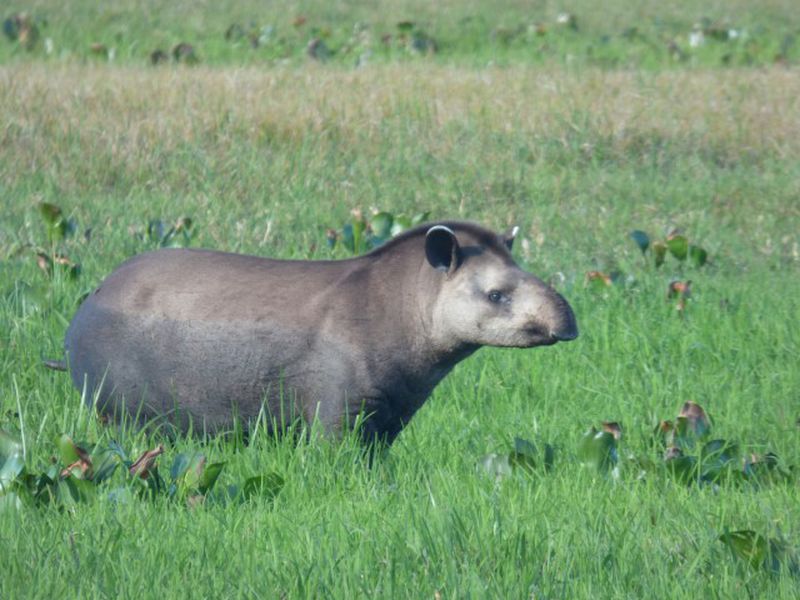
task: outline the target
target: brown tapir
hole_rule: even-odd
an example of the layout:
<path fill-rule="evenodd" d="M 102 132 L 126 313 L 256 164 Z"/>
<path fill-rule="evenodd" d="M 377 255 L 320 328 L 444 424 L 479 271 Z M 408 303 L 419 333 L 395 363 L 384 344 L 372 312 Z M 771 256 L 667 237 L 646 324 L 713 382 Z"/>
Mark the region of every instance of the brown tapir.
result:
<path fill-rule="evenodd" d="M 320 420 L 327 429 L 338 431 L 362 414 L 364 439 L 391 442 L 453 366 L 483 345 L 530 348 L 577 338 L 575 315 L 564 298 L 543 282 L 517 266 L 510 253 L 514 233 L 504 237 L 472 223 L 443 222 L 409 230 L 367 254 L 347 260 L 325 261 L 277 260 L 205 250 L 166 249 L 139 255 L 122 264 L 83 302 L 67 330 L 65 346 L 73 383 L 101 413 L 133 416 L 140 420 L 166 419 L 182 429 L 216 431 L 230 427 L 236 417 L 250 423 L 263 414 L 272 427 L 283 427 L 292 419 Z"/>

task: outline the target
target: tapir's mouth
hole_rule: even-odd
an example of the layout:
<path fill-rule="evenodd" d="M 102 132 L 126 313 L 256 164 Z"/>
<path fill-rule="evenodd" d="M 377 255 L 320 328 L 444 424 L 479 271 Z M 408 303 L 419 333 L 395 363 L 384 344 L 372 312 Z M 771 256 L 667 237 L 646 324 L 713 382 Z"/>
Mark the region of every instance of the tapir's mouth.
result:
<path fill-rule="evenodd" d="M 547 346 L 553 345 L 560 341 L 570 341 L 576 339 L 578 335 L 577 329 L 572 322 L 568 326 L 557 329 L 552 329 L 542 324 L 537 323 L 528 327 L 524 330 L 529 341 L 528 347 Z"/>
<path fill-rule="evenodd" d="M 547 346 L 552 345 L 558 342 L 559 338 L 551 334 L 550 329 L 540 324 L 535 324 L 524 329 L 525 331 L 528 342 L 527 346 L 530 347 Z"/>

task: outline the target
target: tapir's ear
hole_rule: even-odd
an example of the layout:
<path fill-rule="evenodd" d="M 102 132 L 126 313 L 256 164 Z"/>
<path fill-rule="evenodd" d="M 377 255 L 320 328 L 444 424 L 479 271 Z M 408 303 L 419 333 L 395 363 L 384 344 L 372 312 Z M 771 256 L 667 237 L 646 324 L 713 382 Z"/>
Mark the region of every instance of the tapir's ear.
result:
<path fill-rule="evenodd" d="M 426 257 L 430 265 L 439 270 L 447 272 L 451 272 L 458 268 L 460 255 L 460 249 L 455 235 L 453 231 L 447 227 L 442 225 L 437 225 L 432 227 L 427 231 L 425 247 Z"/>
<path fill-rule="evenodd" d="M 503 240 L 505 244 L 509 251 L 512 249 L 514 240 L 517 235 L 519 230 L 519 226 L 514 226 L 503 235 Z"/>

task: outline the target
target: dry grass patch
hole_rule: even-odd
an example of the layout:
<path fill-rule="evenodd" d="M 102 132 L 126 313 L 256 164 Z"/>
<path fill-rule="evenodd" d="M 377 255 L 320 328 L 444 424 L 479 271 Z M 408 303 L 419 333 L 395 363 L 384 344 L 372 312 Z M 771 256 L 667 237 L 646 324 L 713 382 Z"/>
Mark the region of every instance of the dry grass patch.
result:
<path fill-rule="evenodd" d="M 352 71 L 314 69 L 284 70 L 147 69 L 100 67 L 6 67 L 0 71 L 0 102 L 4 117 L 0 155 L 11 170 L 6 177 L 63 163 L 66 150 L 77 145 L 79 157 L 98 153 L 125 164 L 147 161 L 156 149 L 167 152 L 187 143 L 223 150 L 233 144 L 270 142 L 294 145 L 313 137 L 319 144 L 331 137 L 348 144 L 367 144 L 393 138 L 399 129 L 417 131 L 421 142 L 440 152 L 453 143 L 452 128 L 467 127 L 479 133 L 521 133 L 538 139 L 565 140 L 576 133 L 603 138 L 622 151 L 644 139 L 690 140 L 699 146 L 726 148 L 729 154 L 775 153 L 783 158 L 800 154 L 800 79 L 788 70 L 642 73 L 589 71 L 579 75 L 524 67 L 480 70 L 408 65 Z"/>

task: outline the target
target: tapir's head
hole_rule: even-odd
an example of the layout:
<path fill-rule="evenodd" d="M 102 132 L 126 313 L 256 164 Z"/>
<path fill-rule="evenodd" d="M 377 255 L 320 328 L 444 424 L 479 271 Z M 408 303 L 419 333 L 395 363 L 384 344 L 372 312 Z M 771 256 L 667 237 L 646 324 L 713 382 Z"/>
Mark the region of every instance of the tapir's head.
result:
<path fill-rule="evenodd" d="M 427 263 L 438 292 L 431 306 L 432 334 L 464 344 L 518 347 L 534 347 L 572 340 L 579 336 L 574 314 L 566 300 L 546 283 L 521 269 L 515 262 L 510 253 L 516 229 L 506 235 L 500 235 L 471 224 L 448 223 L 431 226 L 425 235 L 425 251 Z"/>

